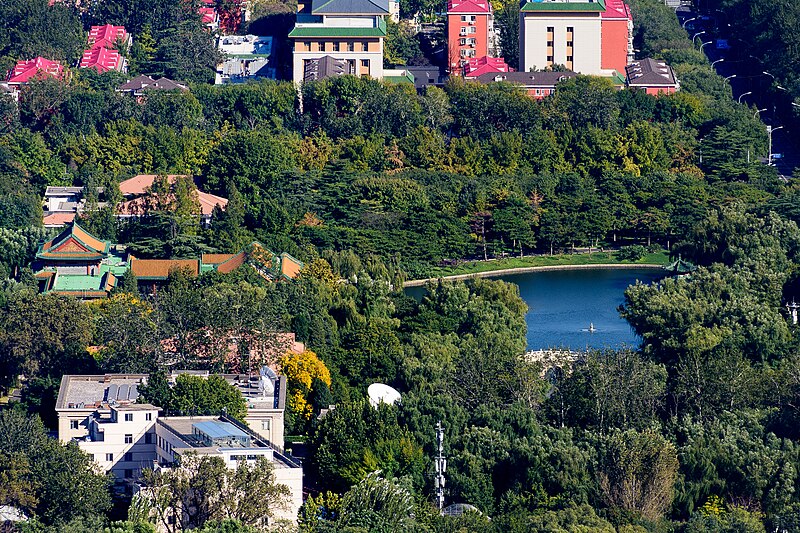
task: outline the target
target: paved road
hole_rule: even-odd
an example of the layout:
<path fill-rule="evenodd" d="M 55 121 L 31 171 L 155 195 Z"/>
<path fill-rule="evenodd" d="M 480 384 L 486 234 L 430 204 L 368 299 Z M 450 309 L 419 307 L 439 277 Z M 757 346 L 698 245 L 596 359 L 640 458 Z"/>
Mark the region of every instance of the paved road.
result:
<path fill-rule="evenodd" d="M 680 9 L 675 13 L 690 35 L 713 43 L 702 47 L 710 62 L 724 59 L 713 65 L 719 74 L 726 77 L 732 76 L 728 81 L 731 85 L 735 98 L 761 109 L 760 116 L 764 123 L 774 128 L 783 127 L 774 131 L 772 152 L 782 156 L 772 160 L 779 174 L 785 177 L 791 177 L 796 169 L 800 169 L 800 149 L 794 140 L 800 137 L 781 120 L 780 102 L 776 102 L 776 85 L 773 77 L 763 69 L 755 57 L 746 55 L 746 43 L 729 34 L 724 14 L 718 11 L 711 15 L 702 15 L 687 9 Z M 726 39 L 729 47 L 727 51 L 716 48 L 716 39 Z M 747 61 L 723 60 L 729 57 L 746 57 Z"/>

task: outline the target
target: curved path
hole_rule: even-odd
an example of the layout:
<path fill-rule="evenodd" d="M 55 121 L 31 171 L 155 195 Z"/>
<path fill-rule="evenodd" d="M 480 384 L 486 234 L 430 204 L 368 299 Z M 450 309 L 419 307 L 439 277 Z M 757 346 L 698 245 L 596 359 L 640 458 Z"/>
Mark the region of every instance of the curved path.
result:
<path fill-rule="evenodd" d="M 654 264 L 604 264 L 565 265 L 538 266 L 530 267 L 522 267 L 489 271 L 454 275 L 422 279 L 407 281 L 403 284 L 404 288 L 423 286 L 430 281 L 436 281 L 440 279 L 450 281 L 455 281 L 473 278 L 488 277 L 496 277 L 506 275 L 520 274 L 541 271 L 579 270 L 588 269 L 639 269 L 643 268 L 662 269 L 664 265 Z"/>

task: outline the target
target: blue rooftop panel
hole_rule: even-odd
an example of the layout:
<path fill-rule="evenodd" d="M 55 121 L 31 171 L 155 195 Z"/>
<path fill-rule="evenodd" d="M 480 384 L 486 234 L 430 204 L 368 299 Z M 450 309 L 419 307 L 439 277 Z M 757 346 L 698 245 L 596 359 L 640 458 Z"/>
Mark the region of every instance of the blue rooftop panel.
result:
<path fill-rule="evenodd" d="M 249 438 L 249 435 L 229 422 L 215 421 L 202 421 L 193 424 L 192 426 L 212 439 L 221 438 L 232 437 Z"/>

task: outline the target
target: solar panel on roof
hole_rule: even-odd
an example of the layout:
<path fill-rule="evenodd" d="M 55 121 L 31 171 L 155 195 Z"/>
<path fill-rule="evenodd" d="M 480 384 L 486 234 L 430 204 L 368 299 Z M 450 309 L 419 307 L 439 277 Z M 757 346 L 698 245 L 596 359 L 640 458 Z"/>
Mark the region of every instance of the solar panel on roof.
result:
<path fill-rule="evenodd" d="M 115 400 L 117 396 L 118 390 L 118 385 L 114 384 L 111 384 L 106 390 L 104 400 L 106 401 Z"/>
<path fill-rule="evenodd" d="M 129 385 L 125 384 L 124 384 L 120 386 L 119 387 L 117 395 L 115 399 L 120 400 L 120 399 L 125 400 L 127 400 L 127 396 L 129 391 Z"/>

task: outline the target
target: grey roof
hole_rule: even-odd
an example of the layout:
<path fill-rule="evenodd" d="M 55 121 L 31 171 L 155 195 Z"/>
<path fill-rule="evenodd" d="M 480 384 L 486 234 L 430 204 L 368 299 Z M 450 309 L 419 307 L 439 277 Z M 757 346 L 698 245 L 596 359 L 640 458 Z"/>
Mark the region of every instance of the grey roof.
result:
<path fill-rule="evenodd" d="M 138 397 L 138 386 L 147 380 L 147 374 L 108 374 L 104 375 L 63 375 L 62 381 L 55 409 L 92 409 L 100 407 L 108 407 L 109 403 L 122 404 L 135 402 Z"/>
<path fill-rule="evenodd" d="M 352 14 L 375 15 L 385 15 L 389 14 L 389 9 L 388 0 L 312 0 L 312 14 L 318 15 L 325 14 Z"/>
<path fill-rule="evenodd" d="M 522 85 L 526 87 L 553 87 L 559 82 L 568 78 L 577 77 L 576 73 L 571 71 L 563 72 L 518 72 L 496 73 L 487 73 L 477 77 L 476 81 L 485 84 L 501 81 Z"/>
<path fill-rule="evenodd" d="M 145 89 L 178 90 L 185 90 L 188 88 L 184 85 L 164 77 L 156 80 L 148 76 L 141 75 L 134 78 L 126 83 L 119 86 L 117 90 L 124 91 L 141 91 Z"/>
<path fill-rule="evenodd" d="M 82 194 L 83 190 L 83 187 L 75 187 L 53 186 L 47 186 L 45 193 L 45 197 L 52 196 L 58 196 L 69 195 Z"/>
<path fill-rule="evenodd" d="M 661 60 L 655 60 L 651 58 L 647 58 L 638 61 L 634 61 L 626 67 L 626 71 L 629 85 L 638 86 L 675 85 L 677 82 L 672 68 L 665 62 Z"/>
<path fill-rule="evenodd" d="M 319 80 L 348 73 L 348 65 L 345 60 L 337 59 L 327 55 L 317 59 L 309 61 L 305 64 L 304 75 L 304 81 L 310 81 Z"/>
<path fill-rule="evenodd" d="M 444 81 L 443 77 L 438 67 L 434 66 L 410 66 L 405 69 L 414 76 L 414 81 L 416 89 L 422 89 L 428 86 L 437 85 L 443 85 Z"/>

